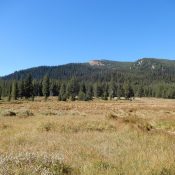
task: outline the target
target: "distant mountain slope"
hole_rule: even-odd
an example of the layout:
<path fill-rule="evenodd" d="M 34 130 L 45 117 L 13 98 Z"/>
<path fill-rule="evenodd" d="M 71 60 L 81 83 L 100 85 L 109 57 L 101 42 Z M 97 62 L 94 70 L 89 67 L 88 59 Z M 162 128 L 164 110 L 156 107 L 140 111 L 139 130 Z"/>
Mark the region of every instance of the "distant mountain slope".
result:
<path fill-rule="evenodd" d="M 28 69 L 19 71 L 17 71 L 9 75 L 2 77 L 2 78 L 7 80 L 12 79 L 19 79 L 24 78 L 27 74 L 31 74 L 33 78 L 38 79 L 44 78 L 42 77 L 47 74 L 48 75 L 52 78 L 55 79 L 62 78 L 66 78 L 73 75 L 77 76 L 80 74 L 87 74 L 92 71 L 92 68 L 86 64 L 76 64 L 70 63 L 72 64 L 68 64 L 59 66 L 42 66 Z"/>
<path fill-rule="evenodd" d="M 109 80 L 110 79 L 112 74 L 114 73 L 118 73 L 134 78 L 142 79 L 145 78 L 153 80 L 167 79 L 171 81 L 174 81 L 175 77 L 175 61 L 173 60 L 160 59 L 150 58 L 143 58 L 141 59 L 140 59 L 135 62 L 123 62 L 107 60 L 93 60 L 87 63 L 72 63 L 64 65 L 58 66 L 42 66 L 28 69 L 15 72 L 9 75 L 3 77 L 1 78 L 5 80 L 18 79 L 24 78 L 27 74 L 31 74 L 32 75 L 34 79 L 42 79 L 44 75 L 48 74 L 50 78 L 57 79 L 68 79 L 72 77 L 73 76 L 83 80 L 97 80 L 105 79 Z"/>
<path fill-rule="evenodd" d="M 128 70 L 130 67 L 131 66 L 133 65 L 133 62 L 121 62 L 117 61 L 105 60 L 93 60 L 88 63 L 92 66 L 104 66 L 102 67 L 110 69 L 123 70 Z"/>
<path fill-rule="evenodd" d="M 87 63 L 72 63 L 64 65 L 58 66 L 42 66 L 28 69 L 15 72 L 6 76 L 2 77 L 2 79 L 9 80 L 14 79 L 18 79 L 18 80 L 25 77 L 27 74 L 31 74 L 35 79 L 41 79 L 46 74 L 50 76 L 50 78 L 57 79 L 65 79 L 70 78 L 73 76 L 86 78 L 91 77 L 97 77 L 103 74 L 105 74 L 113 72 L 114 70 L 121 71 L 123 71 L 122 72 L 127 70 L 131 64 L 132 63 L 122 62 L 113 61 L 105 60 L 94 60 Z"/>
<path fill-rule="evenodd" d="M 158 59 L 153 58 L 145 58 L 141 59 L 137 61 L 133 64 L 132 68 L 135 69 L 143 71 L 153 70 L 151 71 L 158 70 L 162 70 L 162 71 L 174 69 L 175 67 L 175 60 Z"/>

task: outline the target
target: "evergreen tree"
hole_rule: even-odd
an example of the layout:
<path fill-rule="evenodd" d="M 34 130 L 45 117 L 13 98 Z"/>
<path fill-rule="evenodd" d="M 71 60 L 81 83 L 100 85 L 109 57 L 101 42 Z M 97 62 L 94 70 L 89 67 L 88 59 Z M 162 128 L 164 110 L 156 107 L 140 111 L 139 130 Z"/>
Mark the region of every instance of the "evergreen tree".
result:
<path fill-rule="evenodd" d="M 46 99 L 49 97 L 50 93 L 50 81 L 48 76 L 46 75 L 43 80 L 42 87 L 42 91 L 45 98 Z"/>
<path fill-rule="evenodd" d="M 39 96 L 39 82 L 37 80 L 33 80 L 33 92 L 34 96 Z"/>
<path fill-rule="evenodd" d="M 19 82 L 18 91 L 18 95 L 22 100 L 22 97 L 26 96 L 25 95 L 24 82 L 24 80 L 22 80 Z"/>
<path fill-rule="evenodd" d="M 75 78 L 73 78 L 68 82 L 66 92 L 68 98 L 72 101 L 74 101 L 76 96 L 77 94 L 78 96 L 79 88 L 78 83 Z"/>
<path fill-rule="evenodd" d="M 86 94 L 86 87 L 84 82 L 80 84 L 80 89 L 79 87 L 80 91 L 79 89 L 78 99 L 82 101 L 87 101 L 88 99 L 87 95 Z"/>
<path fill-rule="evenodd" d="M 116 86 L 114 81 L 113 80 L 112 78 L 109 84 L 109 91 L 108 89 L 109 97 L 110 99 L 114 98 L 116 95 Z"/>
<path fill-rule="evenodd" d="M 142 85 L 141 84 L 138 88 L 138 92 L 137 93 L 138 97 L 140 97 L 140 98 L 144 96 L 144 90 Z"/>
<path fill-rule="evenodd" d="M 6 100 L 11 101 L 11 94 L 12 86 L 10 84 L 8 91 L 8 99 Z"/>
<path fill-rule="evenodd" d="M 102 88 L 100 84 L 101 83 L 95 83 L 94 87 L 93 91 L 94 89 L 94 96 L 98 98 L 98 97 L 102 97 L 103 93 Z"/>
<path fill-rule="evenodd" d="M 52 82 L 50 88 L 50 92 L 51 96 L 58 96 L 58 87 L 56 83 L 54 82 Z"/>
<path fill-rule="evenodd" d="M 89 84 L 86 89 L 87 89 L 86 92 L 87 101 L 88 100 L 92 100 L 93 96 L 93 86 L 90 84 Z"/>
<path fill-rule="evenodd" d="M 14 81 L 12 87 L 12 94 L 11 95 L 13 100 L 17 100 L 18 92 L 18 88 L 17 83 L 18 82 Z"/>
<path fill-rule="evenodd" d="M 105 84 L 103 86 L 103 94 L 102 99 L 104 100 L 108 100 L 108 86 L 109 85 Z"/>
<path fill-rule="evenodd" d="M 0 85 L 0 101 L 2 98 L 2 87 Z"/>
<path fill-rule="evenodd" d="M 124 90 L 125 99 L 131 99 L 129 98 L 134 97 L 134 93 L 132 88 L 130 84 L 130 82 L 125 82 L 123 86 Z"/>
<path fill-rule="evenodd" d="M 2 95 L 1 93 L 2 97 L 6 97 L 7 95 L 7 89 L 8 89 L 6 85 L 6 82 L 4 80 L 1 85 L 1 87 Z"/>
<path fill-rule="evenodd" d="M 117 98 L 120 99 L 121 98 L 123 94 L 123 90 L 121 85 L 119 83 L 117 86 Z"/>
<path fill-rule="evenodd" d="M 80 84 L 80 91 L 84 93 L 85 94 L 86 94 L 86 90 L 85 83 L 84 82 Z"/>
<path fill-rule="evenodd" d="M 29 76 L 28 74 L 24 82 L 24 95 L 26 99 L 27 99 L 33 96 L 33 90 L 32 77 L 30 73 Z"/>
<path fill-rule="evenodd" d="M 43 96 L 42 87 L 42 81 L 43 80 L 39 81 L 38 86 L 38 90 L 39 96 Z"/>
<path fill-rule="evenodd" d="M 59 101 L 66 101 L 67 100 L 66 91 L 66 85 L 63 83 L 62 83 L 60 88 L 60 92 L 58 98 Z"/>

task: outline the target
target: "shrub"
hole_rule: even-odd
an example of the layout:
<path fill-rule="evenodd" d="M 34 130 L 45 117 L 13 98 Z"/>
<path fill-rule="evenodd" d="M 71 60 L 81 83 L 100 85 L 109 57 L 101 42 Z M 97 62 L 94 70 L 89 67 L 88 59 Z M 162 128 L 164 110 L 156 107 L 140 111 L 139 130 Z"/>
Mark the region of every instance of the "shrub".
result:
<path fill-rule="evenodd" d="M 0 155 L 0 174 L 21 174 L 19 175 L 25 174 L 29 174 L 36 175 L 40 174 L 59 175 L 69 175 L 71 174 L 73 169 L 70 166 L 63 163 L 63 158 L 59 155 L 55 154 L 39 153 L 31 153 L 28 152 L 24 153 L 14 154 L 4 155 Z"/>
<path fill-rule="evenodd" d="M 1 113 L 3 114 L 1 115 L 6 116 L 16 116 L 16 113 L 12 111 L 5 111 Z"/>
<path fill-rule="evenodd" d="M 27 110 L 23 110 L 25 111 L 20 111 L 18 114 L 19 116 L 24 117 L 34 116 L 34 115 L 31 111 Z"/>
<path fill-rule="evenodd" d="M 85 93 L 81 91 L 80 91 L 78 96 L 78 100 L 83 101 L 87 101 L 87 98 Z"/>

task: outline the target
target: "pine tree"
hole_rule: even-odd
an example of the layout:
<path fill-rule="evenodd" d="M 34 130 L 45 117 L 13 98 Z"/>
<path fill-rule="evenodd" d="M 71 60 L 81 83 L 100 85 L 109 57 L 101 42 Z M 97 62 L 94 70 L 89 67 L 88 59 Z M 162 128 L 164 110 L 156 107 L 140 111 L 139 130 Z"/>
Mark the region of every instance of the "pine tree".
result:
<path fill-rule="evenodd" d="M 66 91 L 66 85 L 63 83 L 62 83 L 60 88 L 60 92 L 58 98 L 59 101 L 66 101 L 67 100 Z"/>
<path fill-rule="evenodd" d="M 89 84 L 86 89 L 87 89 L 86 92 L 87 101 L 88 100 L 92 100 L 93 96 L 93 86 L 90 84 Z"/>
<path fill-rule="evenodd" d="M 87 101 L 88 100 L 86 94 L 86 88 L 84 82 L 80 84 L 80 88 L 78 96 L 78 100 L 83 101 Z"/>
<path fill-rule="evenodd" d="M 3 97 L 7 96 L 7 91 L 8 87 L 7 89 L 6 84 L 4 80 L 2 83 L 2 84 L 1 88 L 3 89 L 1 89 L 2 91 L 1 97 L 2 96 Z"/>
<path fill-rule="evenodd" d="M 0 101 L 2 98 L 2 87 L 0 87 Z"/>
<path fill-rule="evenodd" d="M 10 84 L 7 94 L 8 92 L 8 99 L 6 100 L 11 101 L 11 94 L 12 86 Z"/>
<path fill-rule="evenodd" d="M 12 95 L 11 95 L 13 100 L 17 100 L 18 92 L 17 82 L 15 81 L 14 80 L 12 87 Z"/>
<path fill-rule="evenodd" d="M 25 94 L 24 85 L 24 80 L 22 80 L 19 82 L 18 93 L 19 96 L 22 100 L 22 96 L 23 98 Z"/>
<path fill-rule="evenodd" d="M 46 101 L 48 97 L 49 97 L 50 93 L 50 81 L 48 76 L 46 75 L 43 80 L 42 85 L 42 91 L 45 98 Z"/>
<path fill-rule="evenodd" d="M 102 99 L 104 100 L 108 100 L 108 86 L 109 85 L 105 84 L 103 86 L 103 94 Z"/>
<path fill-rule="evenodd" d="M 37 80 L 33 80 L 33 92 L 34 96 L 39 96 L 39 85 Z"/>
<path fill-rule="evenodd" d="M 116 95 L 116 86 L 114 81 L 113 80 L 112 78 L 109 84 L 109 91 L 108 89 L 109 97 L 110 99 L 114 98 Z"/>
<path fill-rule="evenodd" d="M 74 101 L 76 96 L 77 94 L 78 96 L 79 88 L 78 83 L 75 78 L 72 78 L 68 83 L 67 85 L 66 92 L 68 98 L 72 101 Z"/>
<path fill-rule="evenodd" d="M 50 86 L 50 92 L 51 96 L 58 96 L 58 87 L 56 83 L 54 82 L 52 82 Z"/>
<path fill-rule="evenodd" d="M 39 81 L 38 86 L 38 92 L 39 94 L 37 95 L 42 96 L 43 96 L 42 87 L 42 81 L 43 80 Z"/>
<path fill-rule="evenodd" d="M 102 88 L 100 84 L 101 83 L 95 83 L 94 88 L 94 96 L 98 98 L 98 97 L 102 97 L 103 93 Z"/>
<path fill-rule="evenodd" d="M 129 98 L 134 97 L 134 93 L 132 88 L 130 84 L 130 82 L 125 82 L 123 86 L 124 90 L 125 99 L 131 99 Z"/>
<path fill-rule="evenodd" d="M 138 88 L 138 92 L 137 93 L 138 97 L 140 97 L 140 98 L 144 96 L 144 90 L 142 85 L 141 84 Z"/>
<path fill-rule="evenodd" d="M 80 84 L 80 90 L 78 90 L 86 94 L 86 90 L 85 83 L 84 82 Z"/>
<path fill-rule="evenodd" d="M 32 77 L 30 73 L 29 76 L 28 74 L 24 82 L 24 95 L 26 99 L 27 99 L 33 96 L 33 88 Z"/>

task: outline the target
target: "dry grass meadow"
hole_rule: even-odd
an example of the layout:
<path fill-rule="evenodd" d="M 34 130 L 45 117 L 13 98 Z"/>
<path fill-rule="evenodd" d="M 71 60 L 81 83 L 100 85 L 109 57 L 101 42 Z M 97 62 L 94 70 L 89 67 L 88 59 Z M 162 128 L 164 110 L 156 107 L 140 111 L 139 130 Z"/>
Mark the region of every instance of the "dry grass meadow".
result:
<path fill-rule="evenodd" d="M 38 98 L 34 102 L 28 101 L 0 102 L 0 174 L 5 175 L 61 175 L 65 174 L 76 175 L 175 175 L 175 100 L 151 99 L 145 98 L 128 101 L 123 100 L 119 101 L 106 101 L 96 100 L 89 102 L 82 102 L 78 101 L 72 102 L 58 102 L 56 98 L 50 98 L 46 103 L 42 98 Z"/>

